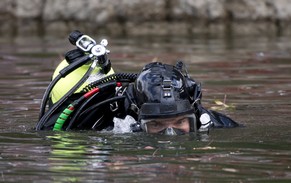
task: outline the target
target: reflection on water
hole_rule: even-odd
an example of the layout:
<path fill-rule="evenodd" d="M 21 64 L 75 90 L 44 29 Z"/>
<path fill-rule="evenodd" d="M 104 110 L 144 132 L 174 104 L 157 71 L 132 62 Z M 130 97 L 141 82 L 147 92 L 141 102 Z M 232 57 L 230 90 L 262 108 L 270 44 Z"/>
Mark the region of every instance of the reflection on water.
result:
<path fill-rule="evenodd" d="M 217 182 L 252 182 L 261 181 L 288 182 L 291 178 L 291 131 L 290 127 L 291 95 L 291 72 L 290 38 L 255 38 L 251 37 L 228 40 L 210 38 L 206 39 L 194 38 L 138 37 L 140 38 L 109 38 L 110 57 L 116 72 L 138 72 L 143 65 L 153 60 L 159 60 L 173 64 L 178 59 L 184 60 L 188 65 L 188 69 L 192 77 L 201 82 L 203 87 L 203 102 L 206 107 L 220 110 L 246 126 L 242 128 L 230 129 L 214 129 L 208 134 L 189 135 L 177 137 L 167 137 L 156 135 L 147 135 L 142 133 L 132 134 L 119 134 L 88 132 L 34 132 L 32 129 L 37 119 L 41 96 L 49 82 L 50 77 L 54 68 L 63 57 L 63 53 L 73 48 L 66 39 L 43 39 L 33 38 L 10 40 L 0 39 L 1 44 L 0 57 L 0 124 L 0 181 L 5 182 L 99 182 L 141 182 L 154 181 Z M 223 101 L 228 107 L 220 105 L 216 101 Z"/>

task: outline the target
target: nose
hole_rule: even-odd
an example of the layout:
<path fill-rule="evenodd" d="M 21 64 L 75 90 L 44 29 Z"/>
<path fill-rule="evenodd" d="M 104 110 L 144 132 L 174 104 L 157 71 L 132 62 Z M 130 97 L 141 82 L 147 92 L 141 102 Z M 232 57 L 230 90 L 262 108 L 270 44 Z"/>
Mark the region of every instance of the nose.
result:
<path fill-rule="evenodd" d="M 167 127 L 164 133 L 166 135 L 177 135 L 177 134 L 173 128 L 172 127 L 168 127 L 168 129 Z"/>

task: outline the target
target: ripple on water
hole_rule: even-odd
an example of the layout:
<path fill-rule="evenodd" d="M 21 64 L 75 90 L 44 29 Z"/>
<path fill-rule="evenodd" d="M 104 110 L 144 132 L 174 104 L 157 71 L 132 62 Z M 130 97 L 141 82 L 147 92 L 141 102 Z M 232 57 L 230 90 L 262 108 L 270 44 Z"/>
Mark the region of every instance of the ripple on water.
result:
<path fill-rule="evenodd" d="M 63 53 L 70 49 L 65 37 L 63 42 L 52 40 L 48 43 L 36 42 L 28 46 L 22 42 L 6 44 L 1 50 L 0 63 L 0 118 L 1 122 L 0 133 L 0 180 L 4 182 L 33 182 L 37 180 L 48 182 L 54 181 L 59 182 L 118 182 L 178 181 L 191 182 L 225 182 L 286 181 L 291 179 L 290 169 L 291 155 L 290 146 L 291 141 L 290 137 L 291 83 L 291 58 L 289 52 L 283 50 L 290 50 L 290 38 L 278 39 L 271 40 L 267 39 L 238 38 L 228 42 L 222 39 L 205 40 L 193 37 L 189 38 L 174 39 L 118 38 L 110 43 L 111 59 L 113 65 L 118 72 L 138 72 L 143 65 L 154 60 L 162 61 L 173 64 L 179 59 L 185 60 L 188 65 L 188 71 L 193 78 L 202 83 L 203 91 L 203 104 L 208 108 L 214 107 L 221 112 L 230 116 L 245 126 L 240 128 L 232 129 L 219 129 L 211 130 L 209 134 L 200 134 L 196 136 L 168 137 L 142 134 L 121 134 L 86 132 L 66 132 L 62 133 L 48 132 L 34 132 L 32 128 L 37 120 L 40 100 L 49 81 L 54 68 L 63 57 Z M 218 105 L 217 100 L 233 107 L 222 107 Z"/>

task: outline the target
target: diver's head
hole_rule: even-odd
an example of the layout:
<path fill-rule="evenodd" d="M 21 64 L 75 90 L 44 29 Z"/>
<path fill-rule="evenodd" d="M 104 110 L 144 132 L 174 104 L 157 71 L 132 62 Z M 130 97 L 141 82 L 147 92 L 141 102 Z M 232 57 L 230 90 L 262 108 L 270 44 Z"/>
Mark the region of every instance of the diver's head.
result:
<path fill-rule="evenodd" d="M 149 133 L 179 134 L 191 132 L 195 132 L 197 128 L 196 119 L 193 102 L 193 92 L 189 91 L 190 86 L 188 86 L 189 82 L 189 78 L 182 74 L 181 70 L 174 66 L 160 63 L 158 61 L 145 66 L 135 82 L 135 95 L 137 103 L 137 107 L 139 108 L 138 120 L 143 130 Z M 194 80 L 192 84 L 195 84 Z"/>

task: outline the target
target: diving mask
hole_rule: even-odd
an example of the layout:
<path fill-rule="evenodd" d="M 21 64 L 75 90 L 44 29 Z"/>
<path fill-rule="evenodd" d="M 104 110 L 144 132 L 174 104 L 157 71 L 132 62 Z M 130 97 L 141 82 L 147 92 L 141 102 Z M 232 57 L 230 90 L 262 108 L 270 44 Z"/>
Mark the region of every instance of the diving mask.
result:
<path fill-rule="evenodd" d="M 145 119 L 141 119 L 140 121 L 141 127 L 145 132 L 150 133 L 157 133 L 169 135 L 179 135 L 187 133 L 193 131 L 193 126 L 196 126 L 196 118 L 194 114 L 186 114 L 188 115 L 176 116 L 178 117 L 165 118 Z"/>

